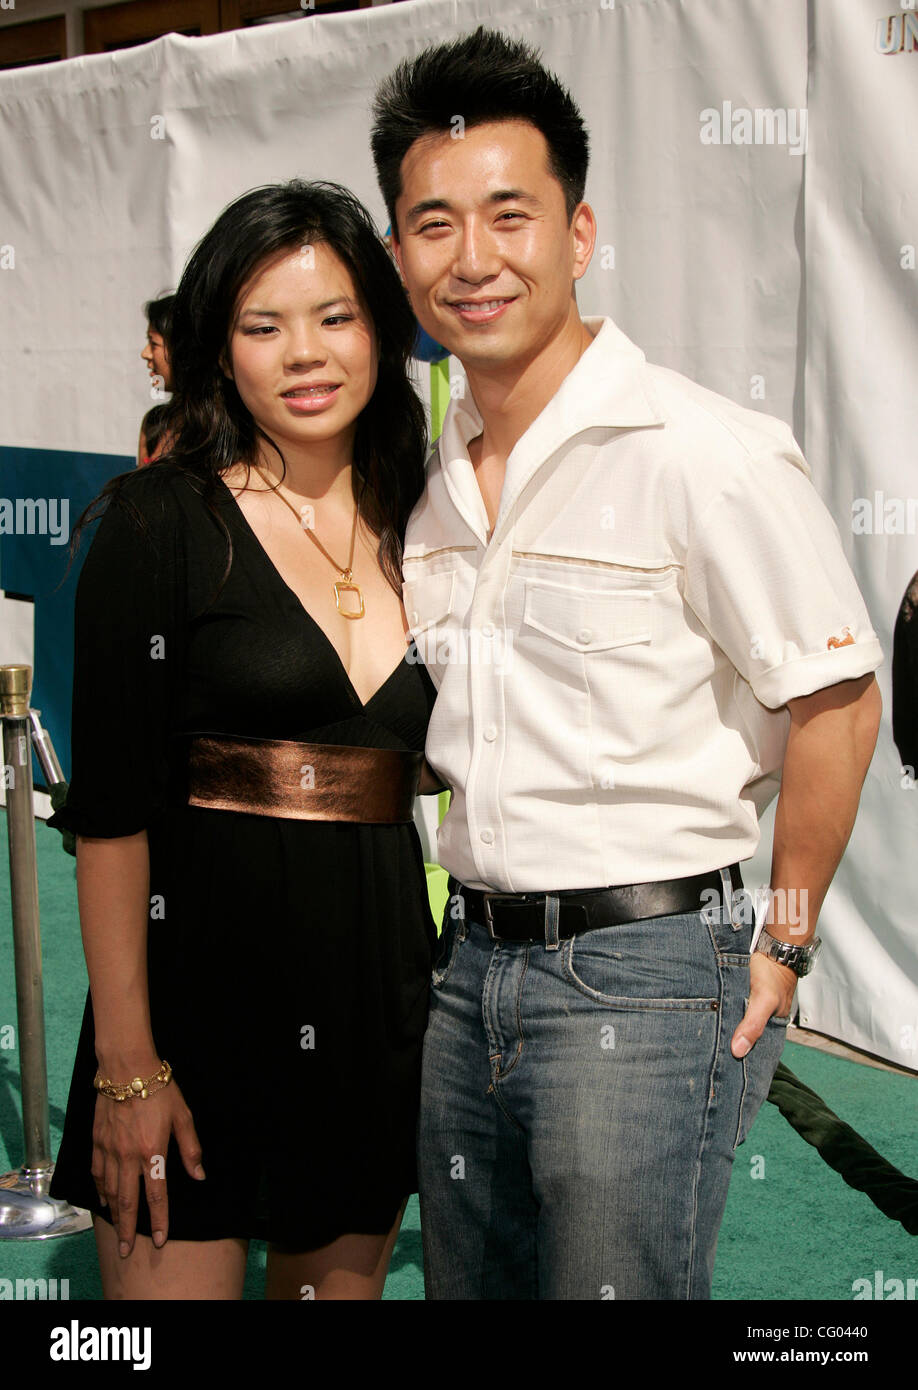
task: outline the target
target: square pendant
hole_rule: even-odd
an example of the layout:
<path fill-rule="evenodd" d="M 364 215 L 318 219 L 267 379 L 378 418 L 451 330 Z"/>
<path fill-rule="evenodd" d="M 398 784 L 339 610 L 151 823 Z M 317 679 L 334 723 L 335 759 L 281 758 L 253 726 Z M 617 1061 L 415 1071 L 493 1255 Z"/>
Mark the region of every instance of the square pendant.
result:
<path fill-rule="evenodd" d="M 343 581 L 336 581 L 334 585 L 337 609 L 346 619 L 356 619 L 364 616 L 365 609 L 361 590 L 357 584 Z M 349 611 L 341 607 L 341 594 L 349 590 L 356 593 L 360 604 L 359 611 Z"/>

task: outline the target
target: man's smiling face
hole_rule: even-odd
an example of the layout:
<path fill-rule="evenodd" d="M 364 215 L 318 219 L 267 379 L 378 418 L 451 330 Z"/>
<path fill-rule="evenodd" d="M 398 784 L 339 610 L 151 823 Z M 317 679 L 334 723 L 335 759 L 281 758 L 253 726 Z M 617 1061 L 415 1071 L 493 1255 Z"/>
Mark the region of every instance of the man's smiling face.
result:
<path fill-rule="evenodd" d="M 562 186 L 550 171 L 547 141 L 530 122 L 514 120 L 486 123 L 469 128 L 460 139 L 447 132 L 422 136 L 411 145 L 401 165 L 402 190 L 396 204 L 398 240 L 393 237 L 393 248 L 417 317 L 427 333 L 470 367 L 491 370 L 527 366 L 577 312 L 571 284 L 585 272 L 592 251 L 594 226 L 590 210 L 582 203 L 569 225 Z"/>

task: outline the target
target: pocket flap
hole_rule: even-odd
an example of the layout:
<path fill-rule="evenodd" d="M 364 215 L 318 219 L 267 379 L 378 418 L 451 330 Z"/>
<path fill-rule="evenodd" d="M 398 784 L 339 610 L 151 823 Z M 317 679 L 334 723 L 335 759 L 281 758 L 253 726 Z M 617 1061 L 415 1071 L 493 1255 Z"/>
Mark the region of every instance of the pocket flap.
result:
<path fill-rule="evenodd" d="M 651 607 L 652 591 L 588 591 L 527 581 L 523 622 L 553 637 L 565 645 L 582 652 L 597 651 L 632 643 L 649 642 L 652 636 Z"/>
<path fill-rule="evenodd" d="M 455 582 L 455 569 L 432 574 L 416 579 L 405 581 L 402 586 L 403 598 L 409 629 L 413 636 L 442 621 L 450 612 Z"/>

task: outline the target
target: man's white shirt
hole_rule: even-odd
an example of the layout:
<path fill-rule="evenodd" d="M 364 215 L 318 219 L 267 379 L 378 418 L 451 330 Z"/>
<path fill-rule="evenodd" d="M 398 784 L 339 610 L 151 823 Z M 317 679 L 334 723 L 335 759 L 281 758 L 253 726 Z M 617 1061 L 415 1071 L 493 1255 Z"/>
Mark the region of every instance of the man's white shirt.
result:
<path fill-rule="evenodd" d="M 483 428 L 472 397 L 452 401 L 406 534 L 403 592 L 409 627 L 438 692 L 426 743 L 426 758 L 454 792 L 438 835 L 438 862 L 468 887 L 515 892 L 599 887 L 681 877 L 747 859 L 759 844 L 758 816 L 777 791 L 790 722 L 786 701 L 877 669 L 883 655 L 832 519 L 809 479 L 809 469 L 786 424 L 735 404 L 672 371 L 652 365 L 608 317 L 583 319 L 595 339 L 509 455 L 493 534 L 466 446 Z"/>

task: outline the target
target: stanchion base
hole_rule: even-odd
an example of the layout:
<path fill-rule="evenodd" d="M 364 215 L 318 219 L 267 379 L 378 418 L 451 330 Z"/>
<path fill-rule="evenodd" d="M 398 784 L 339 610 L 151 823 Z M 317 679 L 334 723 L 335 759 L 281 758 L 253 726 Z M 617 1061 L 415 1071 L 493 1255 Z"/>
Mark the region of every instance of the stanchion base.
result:
<path fill-rule="evenodd" d="M 0 1240 L 40 1240 L 78 1233 L 89 1228 L 93 1222 L 91 1212 L 45 1194 L 54 1168 L 39 1171 L 19 1170 L 0 1175 Z"/>

